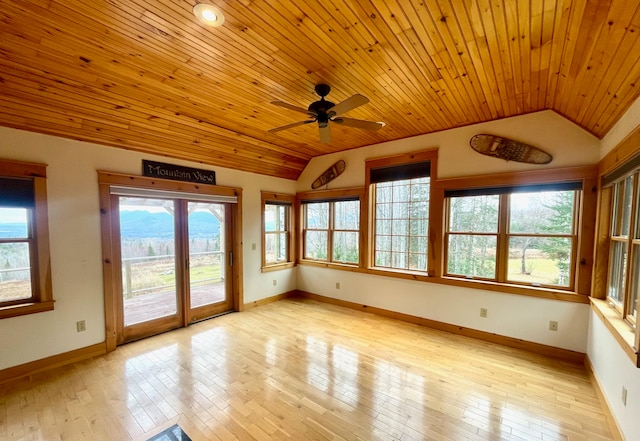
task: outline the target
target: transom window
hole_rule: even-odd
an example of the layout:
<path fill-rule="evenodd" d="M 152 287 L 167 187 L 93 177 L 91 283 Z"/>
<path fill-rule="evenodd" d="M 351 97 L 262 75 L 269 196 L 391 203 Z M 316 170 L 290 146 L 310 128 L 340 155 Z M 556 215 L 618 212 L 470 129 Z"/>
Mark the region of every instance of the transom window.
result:
<path fill-rule="evenodd" d="M 310 200 L 302 200 L 303 224 L 303 259 L 346 264 L 359 264 L 360 258 L 360 200 L 356 198 L 347 198 L 349 199 L 316 201 Z"/>
<path fill-rule="evenodd" d="M 559 184 L 445 191 L 447 217 L 444 242 L 446 250 L 445 275 L 537 286 L 547 286 L 573 289 L 573 272 L 577 242 L 577 209 L 581 182 Z"/>

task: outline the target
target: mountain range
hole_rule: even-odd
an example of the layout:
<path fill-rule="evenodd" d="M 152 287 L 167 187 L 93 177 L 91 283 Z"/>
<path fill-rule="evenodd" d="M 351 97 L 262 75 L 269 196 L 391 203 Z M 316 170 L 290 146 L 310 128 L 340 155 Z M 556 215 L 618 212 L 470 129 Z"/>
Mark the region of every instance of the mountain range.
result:
<path fill-rule="evenodd" d="M 121 236 L 125 238 L 169 238 L 173 236 L 174 228 L 174 217 L 170 214 L 166 212 L 153 212 L 137 210 L 135 211 L 121 211 L 120 216 L 120 222 Z M 218 236 L 220 231 L 220 223 L 216 217 L 211 213 L 198 211 L 189 215 L 189 236 L 199 238 L 210 238 Z"/>
<path fill-rule="evenodd" d="M 169 238 L 173 236 L 174 226 L 174 220 L 173 216 L 165 212 L 151 212 L 138 210 L 136 211 L 122 211 L 120 216 L 121 224 L 121 235 L 126 238 Z M 210 238 L 218 236 L 220 231 L 220 223 L 216 217 L 212 214 L 207 212 L 194 212 L 189 217 L 189 233 L 191 238 Z M 26 227 L 24 223 L 5 223 L 0 226 L 0 238 L 25 238 Z"/>

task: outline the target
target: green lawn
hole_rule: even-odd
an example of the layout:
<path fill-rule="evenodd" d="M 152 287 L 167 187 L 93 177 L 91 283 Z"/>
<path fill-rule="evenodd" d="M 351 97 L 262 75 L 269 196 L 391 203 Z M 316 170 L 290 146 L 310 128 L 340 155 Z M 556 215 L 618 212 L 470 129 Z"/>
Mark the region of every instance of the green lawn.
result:
<path fill-rule="evenodd" d="M 192 267 L 190 270 L 190 279 L 192 283 L 207 279 L 221 279 L 221 270 L 220 265 L 208 265 L 206 266 L 202 266 Z M 158 285 L 173 285 L 175 282 L 175 273 L 171 272 L 172 273 L 166 273 L 158 274 Z"/>
<path fill-rule="evenodd" d="M 509 279 L 514 281 L 545 284 L 557 284 L 559 272 L 556 262 L 550 259 L 538 258 L 527 258 L 525 266 L 527 270 L 531 274 L 521 274 L 521 258 L 509 259 Z"/>

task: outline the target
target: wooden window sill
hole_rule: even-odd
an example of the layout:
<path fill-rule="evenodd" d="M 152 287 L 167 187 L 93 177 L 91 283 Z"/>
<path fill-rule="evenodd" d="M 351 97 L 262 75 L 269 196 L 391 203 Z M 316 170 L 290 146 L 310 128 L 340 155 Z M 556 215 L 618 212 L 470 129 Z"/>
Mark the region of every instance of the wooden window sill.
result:
<path fill-rule="evenodd" d="M 303 265 L 314 266 L 318 267 L 334 269 L 350 271 L 355 272 L 362 272 L 362 269 L 355 264 L 345 264 L 332 262 L 311 260 L 307 259 L 300 259 L 298 264 Z"/>
<path fill-rule="evenodd" d="M 43 312 L 50 311 L 54 309 L 54 301 L 52 300 L 50 301 L 38 302 L 2 307 L 0 307 L 0 319 L 15 317 L 25 315 Z"/>
<path fill-rule="evenodd" d="M 284 269 L 291 268 L 295 266 L 295 262 L 282 262 L 284 263 L 270 264 L 266 265 L 261 268 L 261 272 L 269 272 L 276 271 Z"/>
<path fill-rule="evenodd" d="M 622 319 L 619 313 L 604 300 L 591 298 L 591 308 L 602 320 L 605 325 L 622 348 L 636 366 L 640 368 L 640 360 L 637 351 L 634 347 L 635 341 L 635 331 L 631 325 Z"/>
<path fill-rule="evenodd" d="M 433 282 L 439 283 L 476 289 L 482 289 L 492 291 L 542 298 L 589 304 L 589 298 L 587 295 L 565 290 L 516 284 L 502 283 L 493 281 L 466 279 L 455 277 L 441 277 L 437 278 L 433 278 Z"/>
<path fill-rule="evenodd" d="M 433 278 L 429 276 L 426 272 L 419 271 L 415 271 L 392 268 L 378 267 L 371 267 L 365 270 L 368 274 L 371 274 L 398 278 L 428 282 L 432 282 Z"/>
<path fill-rule="evenodd" d="M 370 268 L 363 268 L 353 265 L 338 264 L 334 263 L 301 259 L 298 263 L 304 265 L 363 273 L 388 277 L 397 278 L 469 288 L 474 289 L 478 289 L 541 298 L 587 304 L 589 303 L 589 296 L 570 291 L 539 287 L 500 283 L 491 281 L 472 280 L 450 277 L 432 277 L 422 272 L 415 272 L 392 269 Z"/>

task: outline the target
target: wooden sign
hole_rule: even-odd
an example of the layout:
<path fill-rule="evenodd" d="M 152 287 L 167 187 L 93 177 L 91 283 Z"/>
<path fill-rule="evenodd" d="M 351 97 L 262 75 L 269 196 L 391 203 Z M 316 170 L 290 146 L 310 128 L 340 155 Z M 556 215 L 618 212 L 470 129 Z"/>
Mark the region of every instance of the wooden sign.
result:
<path fill-rule="evenodd" d="M 143 176 L 182 181 L 205 184 L 216 185 L 215 171 L 205 170 L 146 160 L 143 160 Z"/>

